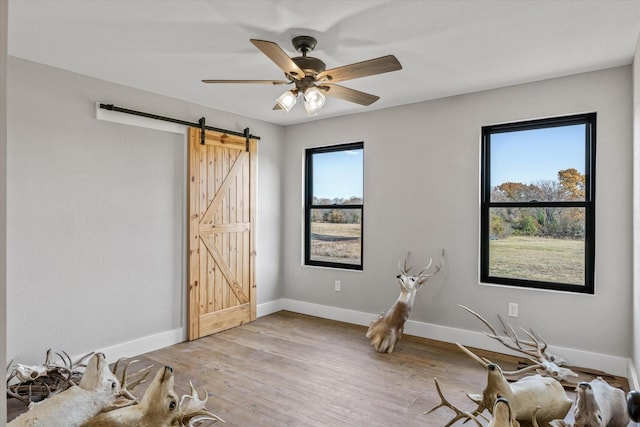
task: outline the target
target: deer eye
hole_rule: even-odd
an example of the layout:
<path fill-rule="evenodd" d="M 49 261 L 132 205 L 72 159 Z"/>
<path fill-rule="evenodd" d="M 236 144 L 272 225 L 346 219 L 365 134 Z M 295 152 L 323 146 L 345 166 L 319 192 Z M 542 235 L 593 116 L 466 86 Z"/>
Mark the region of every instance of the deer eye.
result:
<path fill-rule="evenodd" d="M 115 382 L 111 382 L 111 388 L 113 391 L 116 387 L 116 383 Z"/>
<path fill-rule="evenodd" d="M 171 401 L 169 405 L 169 410 L 171 411 L 175 410 L 176 406 L 177 406 L 175 401 Z"/>

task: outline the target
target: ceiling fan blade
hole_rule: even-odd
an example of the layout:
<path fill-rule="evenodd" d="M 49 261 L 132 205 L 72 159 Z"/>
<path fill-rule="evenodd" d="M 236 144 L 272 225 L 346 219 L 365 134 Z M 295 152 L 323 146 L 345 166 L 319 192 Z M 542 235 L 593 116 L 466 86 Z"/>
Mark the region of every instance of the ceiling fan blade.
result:
<path fill-rule="evenodd" d="M 250 39 L 250 40 L 259 50 L 273 61 L 287 76 L 291 76 L 294 79 L 299 80 L 305 77 L 304 71 L 297 66 L 292 60 L 276 43 L 264 40 Z"/>
<path fill-rule="evenodd" d="M 359 78 L 399 70 L 403 68 L 394 55 L 388 55 L 381 57 L 327 70 L 318 74 L 317 81 L 337 82 L 347 80 Z"/>
<path fill-rule="evenodd" d="M 279 85 L 290 84 L 290 81 L 280 80 L 225 80 L 209 79 L 205 79 L 201 81 L 204 83 L 235 83 L 258 84 L 268 84 Z"/>
<path fill-rule="evenodd" d="M 355 103 L 366 106 L 370 105 L 378 100 L 380 97 L 378 96 L 333 84 L 323 84 L 318 87 L 324 90 L 326 94 L 334 97 Z"/>

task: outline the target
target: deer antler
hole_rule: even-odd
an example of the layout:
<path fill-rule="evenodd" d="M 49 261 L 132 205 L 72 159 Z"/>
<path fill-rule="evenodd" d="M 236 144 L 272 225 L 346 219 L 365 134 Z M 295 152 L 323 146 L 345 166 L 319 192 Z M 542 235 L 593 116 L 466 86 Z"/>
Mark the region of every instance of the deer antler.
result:
<path fill-rule="evenodd" d="M 433 261 L 431 257 L 430 260 L 427 266 L 422 269 L 418 274 L 418 278 L 421 285 L 425 283 L 428 279 L 429 278 L 438 274 L 444 264 L 445 256 L 444 258 L 445 252 L 444 248 L 442 251 L 440 264 L 436 267 L 433 273 L 430 273 L 424 274 L 427 269 L 431 266 Z"/>
<path fill-rule="evenodd" d="M 78 368 L 78 364 L 74 364 L 66 352 L 55 352 L 62 363 L 53 360 L 53 353 L 52 349 L 47 349 L 44 362 L 41 366 L 31 366 L 20 364 L 13 365 L 13 359 L 7 367 L 7 393 L 9 397 L 15 398 L 28 405 L 33 401 L 38 401 L 52 396 L 60 392 L 77 383 L 82 376 L 82 372 Z M 18 382 L 10 384 L 14 380 Z"/>
<path fill-rule="evenodd" d="M 136 359 L 127 362 L 122 371 L 121 380 L 120 378 L 121 388 L 120 395 L 134 403 L 138 403 L 139 401 L 132 393 L 133 389 L 144 382 L 149 374 L 153 365 L 143 368 L 132 374 L 133 380 L 128 377 L 128 370 L 131 365 L 139 361 Z M 112 370 L 112 372 L 115 376 L 120 362 L 126 360 L 122 358 L 116 361 Z"/>
<path fill-rule="evenodd" d="M 447 400 L 444 396 L 438 383 L 437 378 L 434 377 L 435 386 L 439 396 L 441 400 L 441 402 L 422 414 L 425 415 L 430 413 L 441 407 L 447 407 L 453 410 L 457 415 L 447 423 L 444 427 L 448 427 L 452 425 L 457 421 L 461 419 L 473 420 L 479 427 L 483 427 L 477 418 L 472 414 L 468 412 L 461 410 Z"/>
<path fill-rule="evenodd" d="M 410 256 L 411 251 L 408 251 L 403 263 L 401 266 L 402 260 L 398 260 L 398 269 L 400 270 L 403 275 L 408 275 L 411 270 L 413 267 L 412 266 L 408 267 L 407 266 L 407 262 Z"/>
<path fill-rule="evenodd" d="M 190 385 L 191 395 L 186 395 L 182 396 L 179 406 L 180 411 L 183 413 L 182 420 L 182 425 L 187 426 L 191 426 L 195 423 L 206 420 L 226 422 L 225 421 L 213 413 L 207 410 L 205 406 L 208 399 L 208 393 L 205 389 L 205 394 L 204 399 L 200 399 L 196 389 L 190 380 Z"/>
<path fill-rule="evenodd" d="M 491 332 L 482 332 L 487 336 L 499 342 L 507 348 L 525 355 L 534 365 L 523 368 L 519 370 L 502 373 L 507 376 L 518 375 L 531 370 L 538 370 L 541 374 L 545 373 L 555 378 L 562 380 L 569 376 L 579 376 L 569 368 L 562 368 L 553 362 L 554 357 L 546 354 L 547 344 L 538 334 L 533 331 L 530 332 L 521 327 L 521 329 L 532 341 L 526 341 L 520 339 L 513 328 L 498 315 L 500 321 L 507 336 L 513 343 L 507 342 L 503 337 L 499 336 L 494 327 L 485 319 L 476 312 L 465 306 L 459 304 L 459 306 L 478 318 Z"/>
<path fill-rule="evenodd" d="M 456 342 L 455 344 L 464 352 L 470 357 L 480 364 L 483 368 L 487 368 L 490 363 L 495 363 L 486 358 L 481 357 L 472 352 L 464 346 Z M 538 369 L 543 365 L 537 363 L 536 365 L 528 366 L 515 371 L 501 371 L 506 376 L 512 376 L 519 375 L 526 372 Z"/>

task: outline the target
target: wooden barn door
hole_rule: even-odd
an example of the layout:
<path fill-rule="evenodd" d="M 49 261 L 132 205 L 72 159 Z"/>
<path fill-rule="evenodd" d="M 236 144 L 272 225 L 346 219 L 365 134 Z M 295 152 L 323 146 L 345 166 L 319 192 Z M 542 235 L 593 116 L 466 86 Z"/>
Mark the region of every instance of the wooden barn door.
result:
<path fill-rule="evenodd" d="M 210 131 L 206 132 L 205 144 L 201 145 L 201 131 L 193 128 L 189 130 L 189 299 L 189 341 L 252 321 L 256 319 L 255 264 L 254 242 L 255 238 L 256 140 L 250 140 L 248 150 L 245 138 Z"/>

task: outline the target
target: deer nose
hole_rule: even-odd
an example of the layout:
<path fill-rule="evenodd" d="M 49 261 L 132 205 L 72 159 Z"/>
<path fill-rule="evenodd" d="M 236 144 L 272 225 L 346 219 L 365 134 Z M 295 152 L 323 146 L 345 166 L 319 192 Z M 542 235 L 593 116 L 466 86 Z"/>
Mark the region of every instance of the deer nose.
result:
<path fill-rule="evenodd" d="M 396 276 L 397 279 L 400 279 L 401 277 L 400 273 L 399 275 Z"/>
<path fill-rule="evenodd" d="M 487 367 L 490 371 L 492 371 L 496 370 L 497 366 L 496 364 L 488 364 Z"/>
<path fill-rule="evenodd" d="M 173 373 L 173 371 L 172 367 L 168 366 L 165 366 L 165 370 L 167 370 L 172 373 Z"/>

